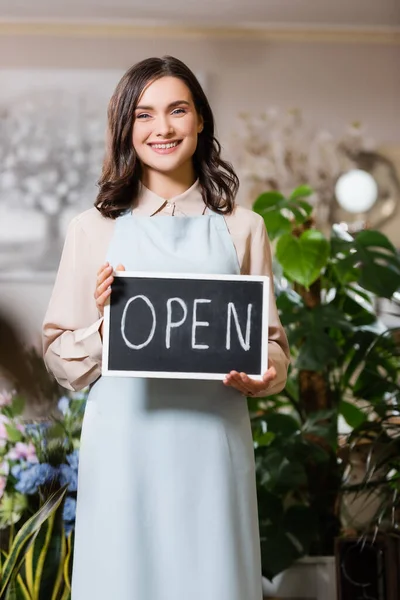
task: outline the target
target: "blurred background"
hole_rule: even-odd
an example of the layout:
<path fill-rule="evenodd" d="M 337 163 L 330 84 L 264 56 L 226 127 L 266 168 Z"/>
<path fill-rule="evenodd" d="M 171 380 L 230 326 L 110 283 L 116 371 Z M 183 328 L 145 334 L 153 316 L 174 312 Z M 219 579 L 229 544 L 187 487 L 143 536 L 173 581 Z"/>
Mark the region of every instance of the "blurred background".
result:
<path fill-rule="evenodd" d="M 227 0 L 195 2 L 153 0 L 150 4 L 132 0 L 83 0 L 79 2 L 0 0 L 0 300 L 18 324 L 29 343 L 38 344 L 40 328 L 54 278 L 67 223 L 73 215 L 93 205 L 103 153 L 106 104 L 119 78 L 132 63 L 152 55 L 174 54 L 189 65 L 203 84 L 216 116 L 219 137 L 226 157 L 232 161 L 241 178 L 239 202 L 250 207 L 259 193 L 268 189 L 288 190 L 303 182 L 313 186 L 321 227 L 340 222 L 356 227 L 373 226 L 385 232 L 396 246 L 400 246 L 400 7 L 397 0 L 337 0 L 334 4 L 328 0 Z M 340 174 L 357 167 L 371 173 L 379 188 L 370 211 L 342 212 L 333 189 Z"/>
<path fill-rule="evenodd" d="M 263 215 L 276 249 L 278 307 L 291 344 L 292 365 L 286 390 L 276 397 L 249 401 L 255 451 L 265 594 L 275 598 L 336 600 L 336 579 L 341 600 L 365 597 L 393 600 L 400 598 L 400 286 L 400 0 L 169 0 L 35 0 L 0 0 L 0 363 L 23 390 L 11 391 L 9 380 L 0 381 L 0 548 L 11 550 L 17 532 L 28 518 L 47 517 L 34 546 L 47 552 L 49 538 L 58 540 L 48 554 L 53 566 L 47 579 L 34 564 L 35 590 L 22 598 L 69 598 L 72 534 L 75 517 L 79 440 L 87 392 L 67 393 L 47 374 L 41 356 L 41 326 L 52 289 L 68 222 L 74 215 L 93 206 L 103 159 L 107 103 L 120 77 L 133 63 L 150 56 L 174 55 L 189 65 L 201 82 L 213 108 L 224 156 L 232 162 L 241 180 L 238 202 Z M 9 579 L 3 583 L 0 565 L 0 598 L 20 598 L 3 592 L 20 566 L 8 566 Z M 61 503 L 65 529 L 50 529 Z M 315 226 L 308 253 L 300 238 Z M 118 493 L 119 482 L 111 482 L 110 493 Z M 66 581 L 55 577 L 61 564 Z M 51 506 L 42 504 L 55 491 Z"/>

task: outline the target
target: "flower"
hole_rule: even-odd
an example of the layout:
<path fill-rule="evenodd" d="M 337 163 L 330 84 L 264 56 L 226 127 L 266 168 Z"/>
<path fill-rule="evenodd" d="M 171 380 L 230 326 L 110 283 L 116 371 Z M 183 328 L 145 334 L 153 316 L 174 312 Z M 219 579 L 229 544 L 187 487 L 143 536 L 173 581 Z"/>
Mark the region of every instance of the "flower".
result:
<path fill-rule="evenodd" d="M 11 460 L 25 460 L 31 463 L 37 463 L 38 459 L 36 453 L 35 447 L 32 442 L 26 443 L 21 442 L 17 442 L 13 448 L 12 448 L 5 457 Z"/>
<path fill-rule="evenodd" d="M 75 520 L 76 510 L 76 501 L 73 497 L 67 496 L 64 503 L 63 514 L 63 520 L 69 522 L 73 521 Z"/>
<path fill-rule="evenodd" d="M 65 533 L 68 535 L 74 527 L 76 514 L 76 500 L 69 496 L 67 496 L 64 503 L 63 512 L 63 516 Z"/>
<path fill-rule="evenodd" d="M 70 399 L 66 396 L 62 396 L 58 402 L 58 408 L 63 415 L 64 417 L 69 411 L 70 403 Z"/>
<path fill-rule="evenodd" d="M 77 490 L 77 472 L 68 465 L 62 464 L 60 467 L 60 485 L 64 485 L 68 484 L 68 491 L 72 492 Z"/>
<path fill-rule="evenodd" d="M 13 397 L 13 393 L 9 391 L 5 390 L 3 390 L 0 394 L 0 409 L 1 407 L 10 406 L 12 403 Z"/>
<path fill-rule="evenodd" d="M 50 423 L 46 422 L 41 422 L 37 423 L 27 423 L 25 426 L 25 433 L 30 437 L 37 440 L 42 439 L 45 434 L 46 430 L 50 427 Z"/>
<path fill-rule="evenodd" d="M 0 499 L 2 498 L 7 484 L 7 478 L 4 476 L 0 475 Z"/>
<path fill-rule="evenodd" d="M 58 479 L 60 473 L 58 469 L 46 463 L 38 464 L 40 463 L 31 465 L 27 469 L 22 469 L 19 474 L 19 480 L 15 487 L 16 490 L 24 494 L 33 494 L 37 492 L 39 487 L 52 482 Z"/>
<path fill-rule="evenodd" d="M 61 472 L 60 481 L 61 485 L 68 484 L 68 489 L 70 492 L 77 491 L 78 468 L 79 458 L 79 454 L 78 450 L 74 450 L 71 454 L 67 455 L 66 459 L 68 463 L 67 465 L 65 464 L 60 465 L 60 474 Z"/>
<path fill-rule="evenodd" d="M 8 433 L 6 428 L 6 424 L 10 423 L 9 422 L 7 418 L 3 415 L 0 414 L 0 448 L 1 448 L 5 447 L 6 443 L 8 440 Z"/>
<path fill-rule="evenodd" d="M 9 424 L 9 419 L 3 415 L 1 413 L 0 416 L 0 440 L 8 441 L 8 434 L 6 429 L 6 425 Z"/>
<path fill-rule="evenodd" d="M 3 497 L 5 489 L 7 484 L 7 480 L 9 472 L 9 466 L 8 462 L 4 461 L 0 463 L 0 499 Z"/>
<path fill-rule="evenodd" d="M 0 475 L 8 475 L 10 470 L 9 463 L 6 461 L 4 461 L 0 463 Z"/>
<path fill-rule="evenodd" d="M 77 471 L 78 471 L 79 459 L 79 452 L 78 450 L 74 450 L 73 452 L 66 457 L 67 461 L 71 467 L 73 469 Z"/>
<path fill-rule="evenodd" d="M 21 462 L 16 464 L 11 467 L 11 473 L 15 479 L 19 479 L 21 471 L 27 468 L 27 463 Z"/>

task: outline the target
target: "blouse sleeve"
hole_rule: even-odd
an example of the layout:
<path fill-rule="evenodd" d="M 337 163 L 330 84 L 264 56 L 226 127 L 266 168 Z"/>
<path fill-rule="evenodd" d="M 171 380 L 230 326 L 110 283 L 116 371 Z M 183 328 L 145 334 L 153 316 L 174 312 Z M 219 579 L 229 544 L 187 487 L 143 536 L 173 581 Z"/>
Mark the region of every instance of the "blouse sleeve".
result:
<path fill-rule="evenodd" d="M 70 390 L 79 390 L 93 382 L 99 377 L 101 372 L 102 342 L 99 330 L 102 322 L 94 300 L 94 294 L 97 272 L 91 260 L 92 254 L 88 238 L 77 217 L 71 223 L 68 229 L 57 276 L 43 325 L 43 346 L 45 363 L 61 385 Z"/>
<path fill-rule="evenodd" d="M 269 359 L 276 370 L 277 376 L 268 389 L 267 395 L 271 395 L 279 392 L 285 387 L 287 376 L 287 372 L 290 361 L 290 354 L 289 347 L 286 335 L 280 321 L 276 305 L 274 292 L 272 268 L 272 260 L 270 244 L 264 222 L 262 218 L 258 216 L 257 223 L 252 233 L 252 237 L 249 252 L 249 275 L 265 275 L 270 278 L 269 315 L 268 354 Z M 257 395 L 262 397 L 266 395 L 265 392 Z"/>

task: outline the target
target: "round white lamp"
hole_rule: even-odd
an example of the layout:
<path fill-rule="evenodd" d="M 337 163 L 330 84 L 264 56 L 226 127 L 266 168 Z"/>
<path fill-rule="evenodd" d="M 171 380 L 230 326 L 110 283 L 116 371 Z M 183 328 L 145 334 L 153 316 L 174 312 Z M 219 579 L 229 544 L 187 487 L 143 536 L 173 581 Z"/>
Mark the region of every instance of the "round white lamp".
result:
<path fill-rule="evenodd" d="M 378 187 L 376 181 L 368 172 L 358 169 L 354 169 L 340 176 L 337 181 L 335 187 L 335 192 L 336 198 L 340 206 L 345 210 L 351 213 L 364 213 L 371 209 L 378 197 Z"/>

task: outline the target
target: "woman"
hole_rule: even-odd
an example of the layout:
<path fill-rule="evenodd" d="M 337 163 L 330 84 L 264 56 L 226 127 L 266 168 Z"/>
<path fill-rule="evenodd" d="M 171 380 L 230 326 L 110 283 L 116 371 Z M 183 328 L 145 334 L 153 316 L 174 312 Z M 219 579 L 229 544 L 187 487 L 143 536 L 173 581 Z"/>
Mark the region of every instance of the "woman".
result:
<path fill-rule="evenodd" d="M 271 275 L 271 255 L 263 221 L 257 214 L 234 204 L 238 181 L 230 165 L 221 159 L 210 106 L 194 74 L 177 58 L 149 58 L 133 66 L 120 81 L 108 107 L 109 144 L 95 207 L 74 218 L 69 228 L 57 278 L 44 324 L 44 346 L 46 363 L 62 385 L 73 390 L 91 384 L 82 431 L 72 592 L 72 600 L 262 600 L 253 446 L 245 395 L 273 394 L 284 387 L 289 357 L 287 341 L 279 321 L 272 293 L 270 301 L 269 349 L 270 363 L 261 382 L 231 371 L 222 382 L 101 377 L 103 307 L 109 298 L 114 269 L 174 272 Z"/>

